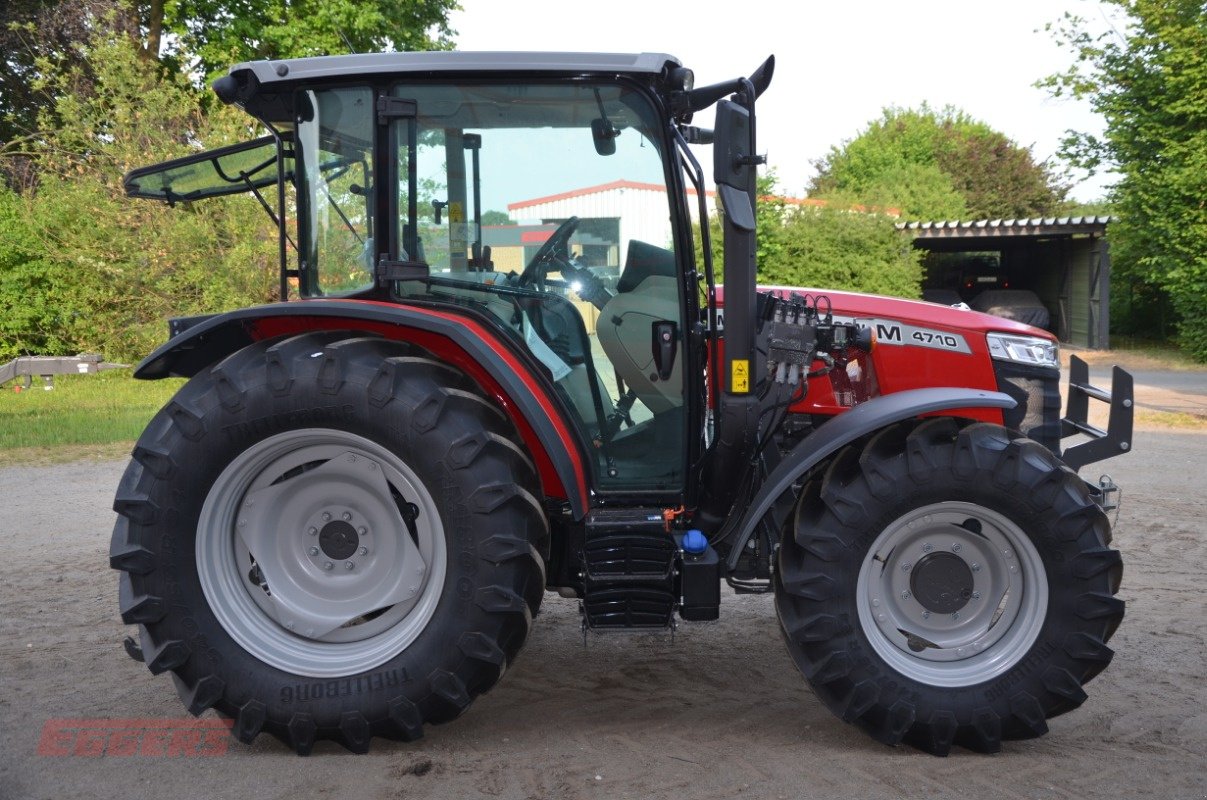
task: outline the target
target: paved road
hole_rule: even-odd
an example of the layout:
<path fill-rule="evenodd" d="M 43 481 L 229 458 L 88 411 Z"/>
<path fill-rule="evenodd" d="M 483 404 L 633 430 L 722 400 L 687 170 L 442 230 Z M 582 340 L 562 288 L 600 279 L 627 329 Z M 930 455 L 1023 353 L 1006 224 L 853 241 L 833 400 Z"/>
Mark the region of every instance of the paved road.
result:
<path fill-rule="evenodd" d="M 1137 406 L 1141 408 L 1160 411 L 1179 412 L 1207 416 L 1207 371 L 1189 370 L 1128 370 L 1133 376 Z M 1090 370 L 1091 383 L 1105 389 L 1110 387 L 1112 371 L 1108 365 L 1091 365 Z M 1067 392 L 1062 392 L 1062 396 L 1067 397 Z"/>

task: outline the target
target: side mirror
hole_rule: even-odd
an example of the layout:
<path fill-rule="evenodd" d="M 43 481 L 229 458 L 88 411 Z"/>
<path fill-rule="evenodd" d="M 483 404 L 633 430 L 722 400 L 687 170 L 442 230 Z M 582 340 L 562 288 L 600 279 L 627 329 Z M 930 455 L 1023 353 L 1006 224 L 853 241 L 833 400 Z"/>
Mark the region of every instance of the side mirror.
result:
<path fill-rule="evenodd" d="M 753 154 L 753 141 L 750 113 L 745 107 L 728 100 L 720 100 L 717 105 L 714 133 L 714 177 L 725 212 L 737 228 L 752 232 L 755 228 L 755 217 L 752 199 L 756 183 L 756 166 L 760 159 Z"/>

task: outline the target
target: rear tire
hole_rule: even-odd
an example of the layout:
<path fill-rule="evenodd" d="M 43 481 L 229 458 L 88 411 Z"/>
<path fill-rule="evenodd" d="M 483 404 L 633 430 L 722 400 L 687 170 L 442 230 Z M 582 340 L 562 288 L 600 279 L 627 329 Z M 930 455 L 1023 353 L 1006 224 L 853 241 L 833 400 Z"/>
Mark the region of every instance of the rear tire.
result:
<path fill-rule="evenodd" d="M 906 742 L 935 755 L 946 755 L 954 743 L 985 753 L 999 750 L 1003 739 L 1031 738 L 1047 732 L 1046 720 L 1081 705 L 1084 685 L 1107 665 L 1114 653 L 1105 645 L 1123 617 L 1124 603 L 1115 597 L 1123 570 L 1118 552 L 1108 548 L 1110 525 L 1081 480 L 1042 446 L 990 424 L 961 425 L 948 417 L 888 427 L 862 446 L 849 447 L 807 480 L 781 547 L 776 583 L 777 606 L 788 650 L 820 698 L 834 713 L 888 745 Z"/>
<path fill-rule="evenodd" d="M 234 720 L 233 734 L 247 743 L 264 730 L 306 755 L 317 740 L 330 739 L 363 753 L 374 735 L 407 740 L 421 737 L 423 723 L 450 721 L 498 680 L 524 643 L 544 590 L 544 564 L 534 545 L 549 537 L 535 472 L 507 418 L 461 373 L 404 344 L 340 333 L 311 333 L 249 346 L 192 379 L 152 421 L 137 445 L 118 491 L 110 564 L 119 571 L 122 620 L 138 625 L 145 661 L 154 674 L 170 670 L 187 709 L 196 715 L 211 707 Z"/>

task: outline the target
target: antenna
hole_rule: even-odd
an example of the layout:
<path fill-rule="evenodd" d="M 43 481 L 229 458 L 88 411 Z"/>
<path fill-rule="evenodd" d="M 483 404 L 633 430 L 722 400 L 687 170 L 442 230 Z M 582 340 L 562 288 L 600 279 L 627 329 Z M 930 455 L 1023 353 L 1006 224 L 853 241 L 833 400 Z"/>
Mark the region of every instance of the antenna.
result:
<path fill-rule="evenodd" d="M 353 54 L 357 54 L 357 50 L 353 46 L 349 39 L 341 29 L 336 29 L 347 48 L 349 52 Z"/>

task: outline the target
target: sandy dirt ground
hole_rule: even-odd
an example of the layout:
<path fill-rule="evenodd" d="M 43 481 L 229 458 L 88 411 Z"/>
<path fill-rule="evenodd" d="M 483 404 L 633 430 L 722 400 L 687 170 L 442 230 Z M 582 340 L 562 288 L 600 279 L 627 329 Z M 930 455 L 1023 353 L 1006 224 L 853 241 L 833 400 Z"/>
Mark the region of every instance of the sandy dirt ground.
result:
<path fill-rule="evenodd" d="M 1133 453 L 1104 465 L 1126 490 L 1115 538 L 1127 564 L 1121 593 L 1129 607 L 1114 641 L 1115 662 L 1087 688 L 1091 697 L 1082 708 L 1052 721 L 1048 737 L 1007 744 L 1002 753 L 988 757 L 958 750 L 947 759 L 881 746 L 836 719 L 815 699 L 783 649 L 770 597 L 726 595 L 719 623 L 684 624 L 675 638 L 651 634 L 591 636 L 584 647 L 575 602 L 549 595 L 530 642 L 501 683 L 453 724 L 429 728 L 425 738 L 410 745 L 377 740 L 368 756 L 354 756 L 327 742 L 303 760 L 267 736 L 248 747 L 232 741 L 225 756 L 38 756 L 43 725 L 54 718 L 187 718 L 167 676 L 154 677 L 124 654 L 119 643 L 128 632 L 116 615 L 117 574 L 107 568 L 111 497 L 124 463 L 106 462 L 0 469 L 0 565 L 0 798 L 359 798 L 861 798 L 1207 798 L 1207 505 L 1204 499 L 1207 433 L 1140 430 Z"/>

